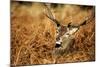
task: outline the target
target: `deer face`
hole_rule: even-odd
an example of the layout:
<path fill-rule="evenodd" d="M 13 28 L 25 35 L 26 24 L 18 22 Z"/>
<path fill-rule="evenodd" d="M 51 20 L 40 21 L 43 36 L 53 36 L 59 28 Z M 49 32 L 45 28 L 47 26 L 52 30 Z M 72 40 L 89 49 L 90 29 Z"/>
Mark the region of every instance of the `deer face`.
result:
<path fill-rule="evenodd" d="M 58 27 L 57 27 L 56 31 L 57 31 L 56 35 L 57 33 L 56 38 L 56 46 L 54 47 L 58 47 L 56 48 L 61 47 L 62 47 L 63 41 L 65 39 L 69 39 L 67 38 L 72 37 L 75 32 L 79 30 L 78 29 L 76 26 L 76 28 L 72 28 L 70 29 L 69 27 L 65 26 L 60 26 Z"/>

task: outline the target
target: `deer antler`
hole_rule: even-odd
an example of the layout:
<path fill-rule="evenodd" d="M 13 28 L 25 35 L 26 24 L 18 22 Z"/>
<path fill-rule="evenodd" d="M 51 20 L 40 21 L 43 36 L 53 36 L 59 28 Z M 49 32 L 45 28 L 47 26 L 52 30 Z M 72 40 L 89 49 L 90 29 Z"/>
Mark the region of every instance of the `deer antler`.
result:
<path fill-rule="evenodd" d="M 67 52 L 69 49 L 71 44 L 72 44 L 74 36 L 73 35 L 79 30 L 80 26 L 81 26 L 85 25 L 87 20 L 88 20 L 87 17 L 85 21 L 82 21 L 82 23 L 78 25 L 74 25 L 70 24 L 73 22 L 71 22 L 67 25 L 60 25 L 58 21 L 58 20 L 55 19 L 49 7 L 47 6 L 49 5 L 44 4 L 45 8 L 45 10 L 46 10 L 44 14 L 45 14 L 45 16 L 52 20 L 57 26 L 57 30 L 58 34 L 57 32 L 56 43 L 55 48 L 57 48 L 57 50 L 54 50 L 56 55 L 57 52 L 59 55 L 60 51 L 62 55 L 64 53 L 62 52 Z"/>
<path fill-rule="evenodd" d="M 55 22 L 57 26 L 60 26 L 60 22 L 59 24 L 58 20 L 56 20 L 51 11 L 47 4 L 43 4 L 45 7 L 45 11 L 44 15 L 50 19 L 54 22 Z M 47 14 L 46 15 L 46 13 L 47 13 Z"/>

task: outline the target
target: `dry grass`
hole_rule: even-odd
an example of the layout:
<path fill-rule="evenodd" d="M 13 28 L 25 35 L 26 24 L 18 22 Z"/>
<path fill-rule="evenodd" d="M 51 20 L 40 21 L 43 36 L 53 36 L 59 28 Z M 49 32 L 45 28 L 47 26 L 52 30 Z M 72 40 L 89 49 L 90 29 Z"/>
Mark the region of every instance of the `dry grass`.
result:
<path fill-rule="evenodd" d="M 80 28 L 80 29 L 75 35 L 74 43 L 71 47 L 70 52 L 69 54 L 65 54 L 61 56 L 57 56 L 53 55 L 53 51 L 55 48 L 56 35 L 56 31 L 55 27 L 50 19 L 49 19 L 43 14 L 43 10 L 44 8 L 42 4 L 38 3 L 33 3 L 32 6 L 22 5 L 17 2 L 12 2 L 11 9 L 11 65 L 22 65 L 39 64 L 46 64 L 57 63 L 74 62 L 87 61 L 91 61 L 95 60 L 95 18 L 93 18 L 93 13 L 94 9 L 83 9 L 79 7 L 81 6 L 70 5 L 66 5 L 61 8 L 61 7 L 56 8 L 52 8 L 53 14 L 55 14 L 56 20 L 57 18 L 60 22 L 61 20 L 61 24 L 66 25 L 70 22 L 72 21 L 73 23 L 71 24 L 79 24 L 84 21 L 86 17 L 89 17 L 91 19 L 87 20 L 88 23 Z M 73 17 L 70 17 L 71 16 Z"/>

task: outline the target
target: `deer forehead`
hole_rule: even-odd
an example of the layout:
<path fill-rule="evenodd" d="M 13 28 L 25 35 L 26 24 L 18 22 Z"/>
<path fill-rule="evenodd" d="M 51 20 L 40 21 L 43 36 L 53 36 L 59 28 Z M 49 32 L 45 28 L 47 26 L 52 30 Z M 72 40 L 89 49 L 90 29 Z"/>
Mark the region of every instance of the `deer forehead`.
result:
<path fill-rule="evenodd" d="M 73 29 L 65 28 L 68 30 L 65 32 L 66 37 L 67 35 L 66 34 L 70 34 L 70 35 L 74 33 L 79 29 L 77 28 L 71 28 Z M 61 32 L 63 31 L 59 31 L 60 29 L 60 27 L 57 27 L 57 34 L 59 34 Z"/>

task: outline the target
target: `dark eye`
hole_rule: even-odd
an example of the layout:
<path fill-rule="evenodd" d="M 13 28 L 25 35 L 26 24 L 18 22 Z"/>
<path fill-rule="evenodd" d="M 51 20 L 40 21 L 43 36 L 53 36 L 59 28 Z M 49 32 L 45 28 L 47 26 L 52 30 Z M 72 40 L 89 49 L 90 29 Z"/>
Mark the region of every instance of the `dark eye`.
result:
<path fill-rule="evenodd" d="M 57 27 L 61 26 L 59 25 L 61 24 L 57 24 Z"/>
<path fill-rule="evenodd" d="M 68 27 L 70 27 L 72 22 L 70 22 L 69 24 L 68 22 Z"/>

